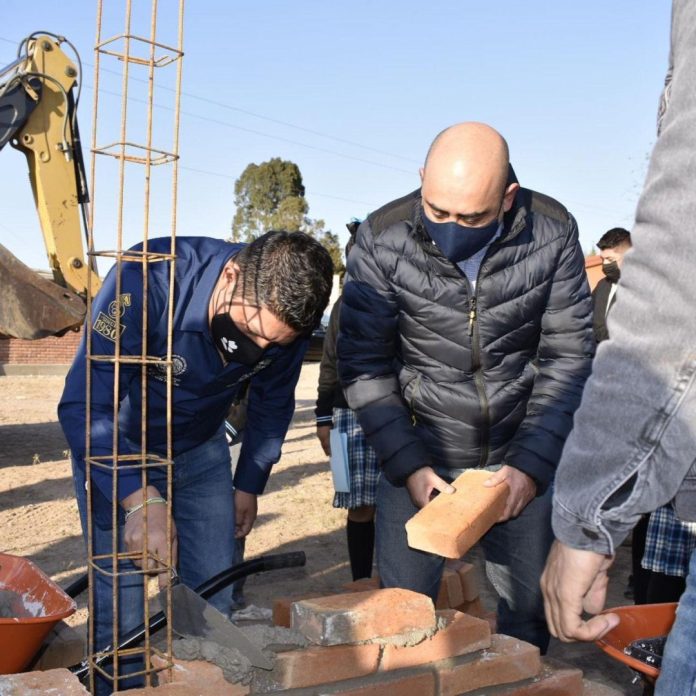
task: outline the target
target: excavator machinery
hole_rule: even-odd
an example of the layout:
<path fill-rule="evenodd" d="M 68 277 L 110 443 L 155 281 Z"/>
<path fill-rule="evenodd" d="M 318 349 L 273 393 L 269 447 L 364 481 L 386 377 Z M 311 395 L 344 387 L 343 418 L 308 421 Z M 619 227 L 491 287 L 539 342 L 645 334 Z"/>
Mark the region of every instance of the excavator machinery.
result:
<path fill-rule="evenodd" d="M 8 144 L 25 155 L 28 163 L 30 181 L 43 235 L 52 278 L 47 278 L 26 266 L 0 244 L 0 337 L 35 339 L 62 334 L 81 325 L 85 317 L 87 293 L 95 294 L 101 286 L 95 265 L 85 252 L 85 232 L 87 228 L 89 199 L 76 114 L 82 80 L 79 54 L 66 38 L 46 32 L 37 32 L 25 38 L 19 45 L 16 60 L 0 71 L 0 151 Z M 69 46 L 75 57 L 73 62 L 64 51 L 63 46 Z"/>

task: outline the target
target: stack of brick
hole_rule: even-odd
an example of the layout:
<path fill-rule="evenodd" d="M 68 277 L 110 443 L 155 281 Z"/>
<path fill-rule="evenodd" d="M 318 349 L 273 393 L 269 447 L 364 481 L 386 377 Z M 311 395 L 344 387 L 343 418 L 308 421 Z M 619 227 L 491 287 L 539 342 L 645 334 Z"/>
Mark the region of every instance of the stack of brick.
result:
<path fill-rule="evenodd" d="M 422 595 L 404 590 L 390 589 L 359 592 L 298 601 L 292 605 L 291 626 L 311 642 L 309 646 L 277 653 L 273 671 L 254 670 L 249 685 L 226 684 L 210 673 L 210 665 L 203 663 L 177 663 L 170 682 L 159 687 L 139 690 L 133 694 L 159 696 L 190 693 L 221 696 L 242 696 L 283 692 L 289 696 L 332 695 L 351 696 L 453 696 L 460 694 L 523 696 L 617 696 L 613 690 L 584 683 L 581 671 L 549 660 L 542 660 L 536 647 L 508 636 L 492 634 L 487 621 L 453 610 L 436 610 L 430 600 Z M 161 680 L 169 679 L 164 671 Z"/>
<path fill-rule="evenodd" d="M 494 632 L 496 620 L 494 612 L 486 611 L 481 602 L 475 569 L 473 565 L 460 560 L 447 560 L 435 606 L 439 610 L 454 609 L 463 613 L 486 619 Z M 276 626 L 290 627 L 291 605 L 297 601 L 316 598 L 321 595 L 316 594 L 277 598 L 273 604 L 273 621 Z M 350 593 L 375 590 L 380 588 L 380 577 L 373 577 L 359 580 L 344 585 L 342 590 Z"/>
<path fill-rule="evenodd" d="M 520 696 L 616 696 L 617 692 L 602 686 L 584 682 L 581 671 L 540 657 L 537 647 L 508 636 L 493 634 L 487 621 L 452 609 L 436 610 L 431 600 L 423 595 L 400 589 L 385 589 L 341 594 L 295 602 L 291 609 L 291 625 L 307 646 L 289 645 L 276 653 L 273 670 L 252 669 L 240 684 L 226 682 L 220 667 L 202 661 L 176 661 L 173 669 L 159 672 L 160 685 L 129 691 L 134 696 L 247 696 L 282 692 L 291 696 L 330 695 L 353 696 L 454 696 L 461 694 Z M 0 677 L 0 694 L 56 693 L 67 695 L 85 693 L 66 669 Z M 153 661 L 153 666 L 158 670 L 166 665 Z"/>

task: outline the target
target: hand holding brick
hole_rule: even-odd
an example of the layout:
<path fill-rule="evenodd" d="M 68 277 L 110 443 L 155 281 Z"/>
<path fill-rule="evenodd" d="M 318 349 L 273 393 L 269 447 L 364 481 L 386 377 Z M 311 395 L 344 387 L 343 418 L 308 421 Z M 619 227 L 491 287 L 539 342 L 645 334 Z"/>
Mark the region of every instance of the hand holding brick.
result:
<path fill-rule="evenodd" d="M 489 471 L 472 469 L 464 472 L 453 482 L 456 492 L 449 495 L 438 495 L 406 523 L 407 538 L 410 547 L 449 558 L 461 558 L 496 522 L 504 509 L 509 490 L 505 483 L 488 489 L 482 485 L 491 475 Z"/>

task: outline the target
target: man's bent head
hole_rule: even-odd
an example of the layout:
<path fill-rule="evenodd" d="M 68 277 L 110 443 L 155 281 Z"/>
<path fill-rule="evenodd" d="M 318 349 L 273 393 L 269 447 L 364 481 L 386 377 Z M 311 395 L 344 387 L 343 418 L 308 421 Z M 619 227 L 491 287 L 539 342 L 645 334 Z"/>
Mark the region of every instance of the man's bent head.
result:
<path fill-rule="evenodd" d="M 256 239 L 241 250 L 233 260 L 239 272 L 235 294 L 254 306 L 266 308 L 276 318 L 299 334 L 307 334 L 317 327 L 327 306 L 333 283 L 333 264 L 329 253 L 317 240 L 306 234 L 299 232 L 271 231 Z"/>
<path fill-rule="evenodd" d="M 509 153 L 507 143 L 499 133 L 485 123 L 465 122 L 447 128 L 436 137 L 429 149 L 424 166 L 421 171 L 423 207 L 427 217 L 434 222 L 455 222 L 466 227 L 481 227 L 489 224 L 509 210 L 519 185 L 513 183 L 506 187 L 509 165 Z"/>

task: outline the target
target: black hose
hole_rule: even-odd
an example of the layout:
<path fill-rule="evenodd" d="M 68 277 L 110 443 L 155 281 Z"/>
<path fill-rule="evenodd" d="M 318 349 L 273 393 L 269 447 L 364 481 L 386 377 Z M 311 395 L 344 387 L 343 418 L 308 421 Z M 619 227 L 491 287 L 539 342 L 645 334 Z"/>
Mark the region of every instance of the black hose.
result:
<path fill-rule="evenodd" d="M 307 557 L 303 551 L 263 556 L 243 562 L 225 570 L 201 584 L 194 591 L 204 599 L 209 597 L 225 587 L 252 574 L 284 568 L 305 566 Z M 144 638 L 146 634 L 146 625 L 144 623 L 123 637 L 116 650 L 125 650 L 139 644 Z M 148 618 L 148 627 L 150 635 L 166 625 L 167 619 L 165 612 L 161 611 Z M 86 659 L 82 662 L 69 668 L 81 681 L 89 674 L 89 664 Z M 111 655 L 101 655 L 94 658 L 94 664 L 101 666 L 108 663 L 111 659 Z M 68 590 L 82 581 L 86 582 L 86 575 L 73 583 Z M 103 651 L 110 654 L 114 650 L 110 646 Z"/>
<path fill-rule="evenodd" d="M 68 596 L 74 599 L 82 593 L 88 586 L 88 574 L 86 573 L 79 577 L 72 583 L 68 587 L 63 590 Z"/>

